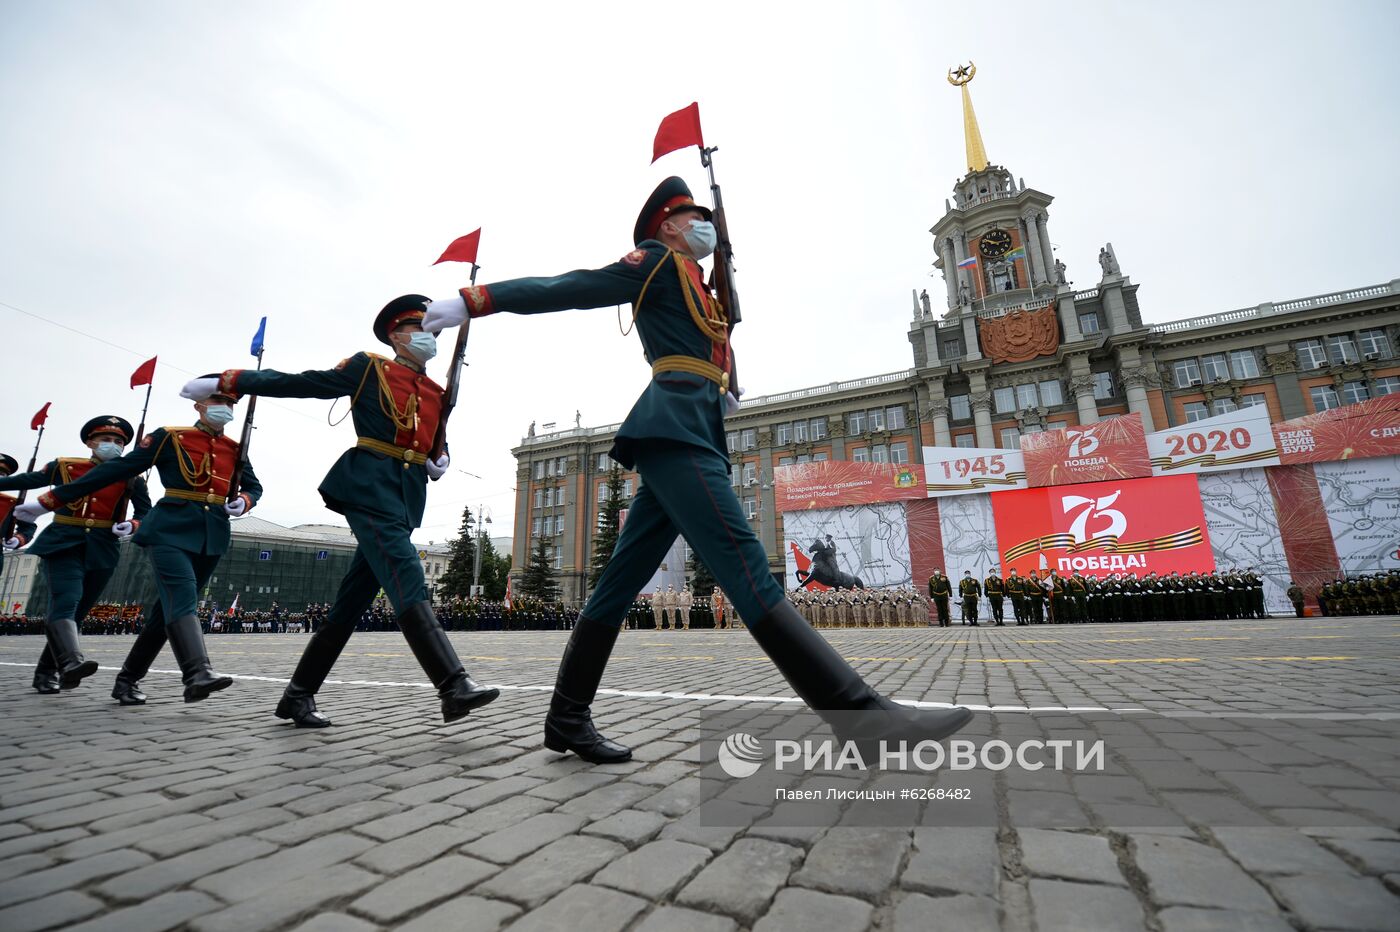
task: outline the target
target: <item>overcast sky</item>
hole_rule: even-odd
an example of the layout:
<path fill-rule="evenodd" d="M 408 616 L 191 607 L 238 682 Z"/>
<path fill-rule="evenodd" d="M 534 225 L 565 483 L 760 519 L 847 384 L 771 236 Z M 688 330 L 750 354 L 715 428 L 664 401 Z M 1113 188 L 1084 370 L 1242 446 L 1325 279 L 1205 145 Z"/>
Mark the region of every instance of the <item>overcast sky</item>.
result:
<path fill-rule="evenodd" d="M 705 177 L 693 148 L 649 164 L 652 134 L 663 115 L 697 99 L 729 212 L 746 318 L 734 341 L 751 396 L 908 368 L 911 289 L 943 295 L 929 234 L 965 165 L 959 94 L 944 78 L 950 65 L 975 60 L 974 98 L 989 158 L 1055 198 L 1047 228 L 1078 287 L 1098 282 L 1097 250 L 1111 240 L 1149 321 L 1170 320 L 1400 278 L 1398 5 L 1392 2 L 950 3 L 436 3 L 3 0 L 0 4 L 0 316 L 7 344 L 0 446 L 25 464 L 34 445 L 28 418 L 47 400 L 54 404 L 40 459 L 79 453 L 78 426 L 99 413 L 138 419 L 142 392 L 126 388 L 132 369 L 159 353 L 150 425 L 190 423 L 193 411 L 176 393 L 189 376 L 243 365 L 259 316 L 268 315 L 266 366 L 281 370 L 327 368 L 359 349 L 374 349 L 371 318 L 389 298 L 412 291 L 442 298 L 467 281 L 465 266 L 429 266 L 452 238 L 483 226 L 480 282 L 605 265 L 628 251 L 637 209 L 660 178 L 679 173 L 701 195 Z M 457 471 L 432 487 L 422 540 L 450 538 L 465 504 L 486 504 L 498 535 L 510 533 L 515 463 L 509 452 L 532 422 L 592 426 L 620 422 L 649 376 L 636 337 L 621 337 L 613 308 L 526 318 L 499 314 L 473 327 L 463 399 L 450 434 Z M 259 515 L 283 525 L 332 521 L 314 488 L 354 436 L 349 423 L 328 427 L 328 401 L 270 400 L 259 406 L 253 460 L 267 489 Z M 449 345 L 429 371 L 441 377 Z"/>

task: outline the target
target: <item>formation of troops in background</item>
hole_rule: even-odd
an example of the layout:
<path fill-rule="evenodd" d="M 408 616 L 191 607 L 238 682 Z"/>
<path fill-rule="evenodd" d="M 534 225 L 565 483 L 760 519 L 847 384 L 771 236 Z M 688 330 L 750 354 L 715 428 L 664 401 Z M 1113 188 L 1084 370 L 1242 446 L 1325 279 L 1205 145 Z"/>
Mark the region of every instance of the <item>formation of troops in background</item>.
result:
<path fill-rule="evenodd" d="M 1400 570 L 1393 570 L 1384 573 L 1362 574 L 1342 577 L 1322 586 L 1318 595 L 1318 603 L 1323 614 L 1329 616 L 1379 614 L 1400 614 Z M 1297 604 L 1300 599 L 1295 599 L 1290 589 L 1290 599 Z"/>

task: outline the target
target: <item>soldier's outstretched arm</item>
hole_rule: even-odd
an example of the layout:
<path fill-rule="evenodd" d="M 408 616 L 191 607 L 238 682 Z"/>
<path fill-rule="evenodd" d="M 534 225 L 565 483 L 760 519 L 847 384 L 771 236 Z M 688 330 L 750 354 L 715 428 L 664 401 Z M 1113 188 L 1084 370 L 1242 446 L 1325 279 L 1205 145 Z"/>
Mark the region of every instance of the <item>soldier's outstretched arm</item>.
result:
<path fill-rule="evenodd" d="M 159 451 L 165 448 L 168 435 L 164 428 L 157 428 L 143 438 L 141 442 L 128 454 L 98 465 L 78 479 L 63 485 L 58 485 L 38 497 L 38 501 L 46 510 L 53 510 L 61 504 L 65 504 L 117 482 L 123 482 L 150 469 Z"/>
<path fill-rule="evenodd" d="M 287 373 L 271 370 L 230 369 L 223 372 L 218 380 L 218 390 L 245 395 L 262 395 L 273 397 L 332 399 L 353 394 L 360 384 L 371 359 L 367 353 L 361 352 L 344 360 L 332 369 Z"/>
<path fill-rule="evenodd" d="M 57 480 L 57 461 L 51 461 L 39 470 L 15 474 L 0 478 L 0 491 L 30 490 L 53 485 Z"/>
<path fill-rule="evenodd" d="M 519 314 L 546 313 L 574 309 L 585 309 L 631 303 L 636 299 L 652 273 L 666 274 L 656 266 L 665 259 L 670 250 L 658 243 L 651 242 L 630 252 L 616 262 L 599 269 L 582 269 L 551 277 L 527 277 L 460 289 L 460 302 L 454 299 L 432 302 L 422 324 L 424 330 L 433 332 L 462 323 L 467 317 L 478 318 L 501 311 Z"/>

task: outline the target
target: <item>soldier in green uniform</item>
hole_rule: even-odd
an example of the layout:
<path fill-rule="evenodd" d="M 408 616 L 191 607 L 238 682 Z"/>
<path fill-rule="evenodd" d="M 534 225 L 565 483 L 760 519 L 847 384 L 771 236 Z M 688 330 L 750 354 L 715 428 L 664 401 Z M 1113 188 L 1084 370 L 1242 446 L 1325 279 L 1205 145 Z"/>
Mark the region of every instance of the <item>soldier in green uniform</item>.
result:
<path fill-rule="evenodd" d="M 97 671 L 97 662 L 85 660 L 79 647 L 78 630 L 114 572 L 119 558 L 118 541 L 129 539 L 152 506 L 144 479 L 137 475 L 97 491 L 62 508 L 28 551 L 43 559 L 50 589 L 46 644 L 34 672 L 34 688 L 45 695 L 76 687 L 82 679 Z M 117 458 L 135 435 L 130 423 L 117 416 L 104 416 L 91 419 L 80 429 L 80 438 L 89 449 L 89 456 L 55 459 L 39 470 L 0 479 L 0 489 L 32 489 L 60 485 L 78 478 L 99 464 Z M 134 509 L 131 521 L 125 516 L 128 504 Z"/>
<path fill-rule="evenodd" d="M 1297 618 L 1303 618 L 1305 614 L 1304 607 L 1305 592 L 1294 580 L 1291 580 L 1286 592 L 1287 597 L 1293 605 Z"/>
<path fill-rule="evenodd" d="M 978 600 L 981 594 L 981 586 L 970 571 L 965 571 L 963 579 L 959 582 L 959 592 L 962 610 L 962 620 L 964 625 L 978 626 Z"/>
<path fill-rule="evenodd" d="M 226 370 L 216 381 L 194 380 L 181 393 L 196 398 L 215 390 L 276 397 L 333 399 L 348 395 L 358 442 L 338 459 L 318 489 L 328 508 L 345 516 L 358 545 L 325 623 L 309 642 L 274 714 L 299 727 L 326 727 L 331 721 L 316 709 L 315 696 L 355 628 L 355 623 L 381 588 L 393 606 L 401 633 L 438 692 L 444 722 L 457 720 L 499 696 L 499 690 L 478 685 L 468 675 L 432 608 L 421 564 L 409 535 L 422 523 L 428 480 L 440 478 L 448 469 L 449 455 L 428 459 L 439 426 L 443 389 L 425 375 L 424 366 L 436 353 L 436 336 L 421 329 L 428 298 L 405 294 L 382 308 L 373 324 L 374 335 L 395 352 L 393 359 L 362 351 L 329 369 L 290 374 L 271 370 Z M 622 604 L 617 617 L 619 625 L 626 606 Z"/>
<path fill-rule="evenodd" d="M 19 504 L 17 497 L 0 493 L 0 531 L 5 532 L 0 535 L 0 572 L 3 572 L 4 554 L 18 549 L 26 545 L 34 537 L 36 529 L 31 521 L 19 521 L 13 514 L 14 508 Z M 7 454 L 0 454 L 0 478 L 7 477 L 15 474 L 19 467 L 18 461 Z M 40 684 L 36 675 L 35 688 L 39 690 Z M 7 616 L 16 624 L 15 616 Z"/>
<path fill-rule="evenodd" d="M 1074 620 L 1080 623 L 1089 621 L 1088 608 L 1088 585 L 1084 576 L 1078 572 L 1074 572 L 1069 578 L 1066 585 L 1067 591 L 1074 604 Z"/>
<path fill-rule="evenodd" d="M 1060 577 L 1055 569 L 1051 569 L 1045 582 L 1049 590 L 1050 596 L 1051 622 L 1057 624 L 1064 623 L 1069 620 L 1067 590 L 1064 578 Z"/>
<path fill-rule="evenodd" d="M 1003 602 L 1006 590 L 1006 585 L 999 572 L 999 568 L 994 567 L 990 573 L 983 582 L 983 590 L 989 602 L 989 618 L 994 622 L 994 626 L 1004 626 Z"/>
<path fill-rule="evenodd" d="M 928 590 L 929 596 L 934 602 L 937 618 L 937 626 L 942 627 L 950 626 L 950 619 L 949 602 L 952 591 L 950 580 L 942 574 L 940 570 L 935 570 L 928 580 Z"/>
<path fill-rule="evenodd" d="M 1030 624 L 1040 624 L 1044 622 L 1044 614 L 1046 595 L 1046 590 L 1037 570 L 1032 570 L 1023 586 L 1026 599 Z"/>
<path fill-rule="evenodd" d="M 238 494 L 230 501 L 230 485 L 240 453 L 240 445 L 224 435 L 224 426 L 233 420 L 237 396 L 230 391 L 214 393 L 194 405 L 199 417 L 195 427 L 160 427 L 145 436 L 129 454 L 95 466 L 76 479 L 39 496 L 34 508 L 55 511 L 117 484 L 122 484 L 153 467 L 159 471 L 165 492 L 134 533 L 133 542 L 147 548 L 155 573 L 160 603 L 131 649 L 117 680 L 114 697 L 125 705 L 144 703 L 145 697 L 137 686 L 167 638 L 182 672 L 185 702 L 200 701 L 232 684 L 231 678 L 213 674 L 196 611 L 199 592 L 204 589 L 231 540 L 229 519 L 246 513 L 260 498 L 263 489 L 250 463 L 244 465 Z"/>
<path fill-rule="evenodd" d="M 1005 590 L 1011 601 L 1016 625 L 1020 626 L 1026 623 L 1026 615 L 1024 591 L 1024 579 L 1019 576 L 1017 568 L 1013 567 L 1005 580 Z"/>
<path fill-rule="evenodd" d="M 632 504 L 613 556 L 580 617 L 563 656 L 544 729 L 547 748 L 571 751 L 593 762 L 628 761 L 631 751 L 599 735 L 588 712 L 615 640 L 622 612 L 662 560 L 678 533 L 682 533 L 721 585 L 751 634 L 799 695 L 814 711 L 879 711 L 885 737 L 936 738 L 951 734 L 971 719 L 968 710 L 916 711 L 890 702 L 868 686 L 819 633 L 798 615 L 769 571 L 768 558 L 732 489 L 723 418 L 726 408 L 737 411 L 737 398 L 729 391 L 733 372 L 725 310 L 706 288 L 699 261 L 712 253 L 718 239 L 707 208 L 697 205 L 681 178 L 662 181 L 643 207 L 634 229 L 634 249 L 604 269 L 576 271 L 551 278 L 526 278 L 463 288 L 458 299 L 434 303 L 424 326 L 431 331 L 497 312 L 532 314 L 629 304 L 653 377 L 617 433 L 610 457 L 642 474 L 643 486 Z"/>

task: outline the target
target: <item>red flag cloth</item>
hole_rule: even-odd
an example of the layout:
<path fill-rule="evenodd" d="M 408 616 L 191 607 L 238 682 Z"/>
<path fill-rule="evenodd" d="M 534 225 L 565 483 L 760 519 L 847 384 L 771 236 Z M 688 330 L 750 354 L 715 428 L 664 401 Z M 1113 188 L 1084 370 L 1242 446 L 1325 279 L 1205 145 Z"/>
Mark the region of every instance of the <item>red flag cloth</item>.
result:
<path fill-rule="evenodd" d="M 688 106 L 668 115 L 662 120 L 655 137 L 653 149 L 653 163 L 664 154 L 693 145 L 704 148 L 697 101 Z"/>
<path fill-rule="evenodd" d="M 48 402 L 35 414 L 31 421 L 31 430 L 37 430 L 45 424 L 50 406 L 52 402 Z"/>
<path fill-rule="evenodd" d="M 469 262 L 473 265 L 477 264 L 477 258 L 481 229 L 479 228 L 473 232 L 458 238 L 449 245 L 434 265 L 447 261 Z"/>
<path fill-rule="evenodd" d="M 153 357 L 139 366 L 132 374 L 130 380 L 130 387 L 134 389 L 138 386 L 152 384 L 154 372 L 158 357 Z"/>

